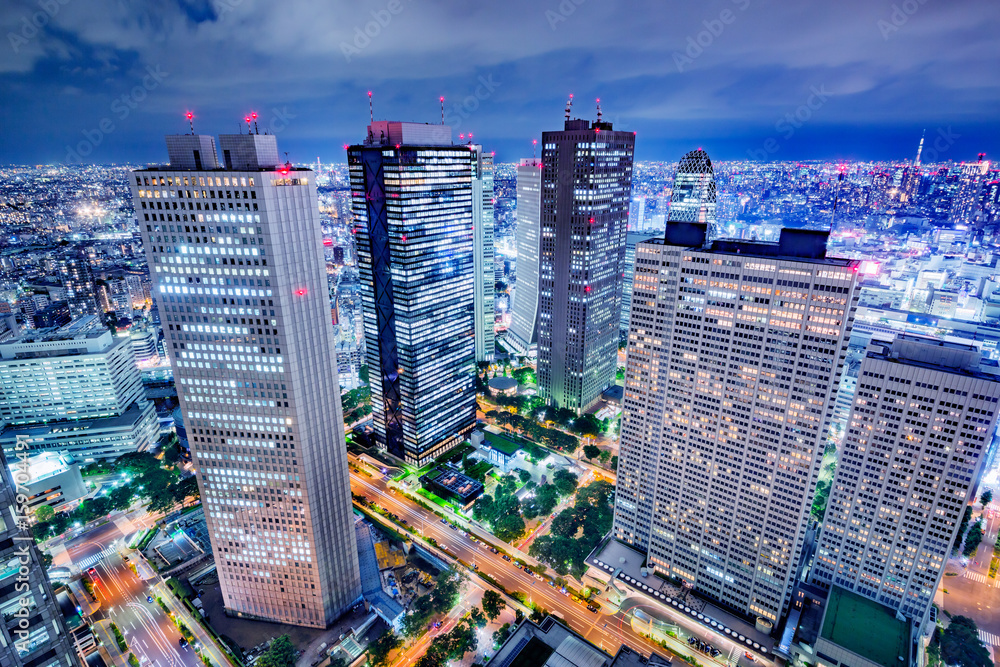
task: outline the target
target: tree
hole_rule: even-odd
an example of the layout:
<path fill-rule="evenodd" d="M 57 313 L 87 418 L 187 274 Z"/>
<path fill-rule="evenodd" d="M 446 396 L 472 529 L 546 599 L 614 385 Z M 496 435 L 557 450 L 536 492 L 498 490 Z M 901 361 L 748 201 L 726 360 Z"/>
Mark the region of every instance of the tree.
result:
<path fill-rule="evenodd" d="M 171 491 L 174 500 L 178 502 L 183 502 L 186 498 L 191 497 L 196 499 L 200 498 L 200 494 L 196 476 L 189 476 L 172 487 Z"/>
<path fill-rule="evenodd" d="M 45 522 L 50 520 L 55 514 L 54 509 L 49 505 L 42 505 L 36 509 L 34 513 L 35 517 L 38 522 Z"/>
<path fill-rule="evenodd" d="M 399 647 L 402 643 L 402 639 L 397 636 L 391 629 L 387 629 L 373 641 L 368 646 L 368 658 L 372 667 L 386 667 L 389 663 L 388 658 L 390 653 Z"/>
<path fill-rule="evenodd" d="M 112 489 L 108 496 L 113 509 L 119 511 L 125 511 L 130 507 L 134 494 L 134 487 L 130 484 L 126 484 Z"/>
<path fill-rule="evenodd" d="M 589 460 L 592 460 L 596 458 L 600 457 L 602 450 L 595 445 L 589 444 L 583 447 L 583 456 Z"/>
<path fill-rule="evenodd" d="M 964 616 L 956 616 L 951 618 L 950 623 L 941 635 L 941 655 L 945 664 L 963 667 L 992 667 L 993 663 L 991 654 L 987 648 L 983 646 L 979 638 L 977 625 L 972 619 Z"/>
<path fill-rule="evenodd" d="M 531 473 L 522 469 L 518 471 L 518 476 L 521 482 L 524 484 L 528 483 L 531 479 Z"/>
<path fill-rule="evenodd" d="M 615 471 L 617 471 L 619 461 L 619 457 L 616 455 L 611 457 L 611 469 Z"/>
<path fill-rule="evenodd" d="M 522 517 L 516 514 L 507 514 L 496 522 L 493 532 L 495 536 L 505 542 L 512 542 L 520 538 L 524 535 L 526 528 Z"/>
<path fill-rule="evenodd" d="M 972 509 L 970 506 L 966 506 L 958 531 L 955 542 L 952 548 L 953 552 L 957 552 L 963 541 L 967 527 L 972 515 Z"/>
<path fill-rule="evenodd" d="M 481 628 L 487 624 L 487 619 L 482 610 L 478 608 L 474 607 L 470 610 L 470 622 L 476 626 L 474 627 Z"/>
<path fill-rule="evenodd" d="M 565 468 L 561 468 L 553 474 L 553 484 L 561 496 L 571 495 L 576 490 L 579 477 Z"/>
<path fill-rule="evenodd" d="M 279 637 L 273 641 L 268 649 L 258 660 L 256 664 L 257 667 L 295 667 L 295 648 L 291 642 L 290 638 L 287 634 Z"/>
<path fill-rule="evenodd" d="M 991 489 L 986 489 L 981 495 L 980 502 L 984 508 L 992 501 L 993 494 Z"/>
<path fill-rule="evenodd" d="M 612 457 L 610 450 L 602 450 L 599 456 L 601 463 L 606 466 Z"/>
<path fill-rule="evenodd" d="M 489 589 L 484 592 L 482 599 L 482 609 L 487 618 L 492 621 L 499 617 L 502 610 L 506 605 L 504 600 L 500 594 L 493 590 Z"/>
<path fill-rule="evenodd" d="M 975 522 L 969 529 L 965 542 L 965 547 L 963 551 L 963 555 L 970 558 L 974 556 L 983 539 L 982 519 Z"/>

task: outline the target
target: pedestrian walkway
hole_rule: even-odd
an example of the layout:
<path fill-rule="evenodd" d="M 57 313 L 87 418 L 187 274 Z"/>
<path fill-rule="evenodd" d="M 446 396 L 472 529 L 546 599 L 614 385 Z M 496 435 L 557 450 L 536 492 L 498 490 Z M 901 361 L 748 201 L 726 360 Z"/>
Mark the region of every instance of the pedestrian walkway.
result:
<path fill-rule="evenodd" d="M 982 584 L 991 585 L 989 581 L 986 576 L 969 570 L 965 570 L 964 575 L 965 577 Z"/>
<path fill-rule="evenodd" d="M 982 629 L 979 629 L 978 634 L 982 643 L 988 646 L 1000 647 L 1000 636 Z"/>
<path fill-rule="evenodd" d="M 99 553 L 88 557 L 79 562 L 74 562 L 74 565 L 82 571 L 101 561 L 106 557 L 118 552 L 117 547 L 112 546 L 105 549 Z"/>

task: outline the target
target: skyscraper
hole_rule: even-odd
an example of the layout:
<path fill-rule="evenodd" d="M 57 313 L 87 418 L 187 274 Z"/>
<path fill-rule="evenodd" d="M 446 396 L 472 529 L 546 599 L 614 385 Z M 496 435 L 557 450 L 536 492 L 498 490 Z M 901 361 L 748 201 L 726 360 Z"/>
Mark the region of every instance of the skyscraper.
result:
<path fill-rule="evenodd" d="M 550 404 L 583 414 L 615 380 L 625 239 L 630 199 L 635 135 L 631 132 L 614 131 L 611 123 L 567 118 L 563 131 L 543 132 L 541 236 L 539 283 L 538 377 L 540 395 Z"/>
<path fill-rule="evenodd" d="M 199 135 L 167 136 L 169 165 L 135 171 L 132 186 L 136 212 L 177 389 L 226 607 L 233 615 L 313 627 L 325 627 L 360 599 L 360 584 L 333 333 L 315 183 L 312 171 L 280 163 L 274 135 L 220 135 L 224 163 L 219 164 L 214 137 Z"/>
<path fill-rule="evenodd" d="M 484 152 L 481 146 L 469 143 L 473 155 L 472 187 L 475 282 L 475 310 L 476 316 L 475 337 L 477 362 L 489 362 L 495 358 L 495 289 L 496 283 L 494 233 L 494 175 L 493 156 Z"/>
<path fill-rule="evenodd" d="M 511 322 L 505 340 L 516 351 L 525 353 L 537 343 L 538 328 L 539 277 L 540 226 L 542 163 L 539 158 L 521 159 L 517 169 L 517 178 L 516 279 L 511 310 Z"/>
<path fill-rule="evenodd" d="M 72 249 L 58 259 L 56 265 L 66 293 L 66 300 L 69 305 L 70 315 L 73 319 L 86 315 L 98 314 L 98 304 L 96 298 L 95 283 L 90 265 L 89 257 L 83 249 Z"/>
<path fill-rule="evenodd" d="M 376 441 L 390 454 L 419 466 L 462 442 L 475 424 L 475 363 L 476 281 L 473 212 L 482 202 L 473 195 L 473 180 L 479 164 L 478 146 L 453 144 L 449 126 L 380 121 L 370 124 L 366 141 L 348 150 L 372 404 Z"/>
<path fill-rule="evenodd" d="M 709 235 L 714 236 L 716 220 L 716 190 L 713 166 L 707 153 L 699 148 L 684 155 L 679 162 L 667 214 L 667 222 L 705 223 L 709 225 Z"/>
<path fill-rule="evenodd" d="M 669 223 L 664 237 L 637 245 L 623 405 L 623 420 L 613 536 L 647 556 L 647 566 L 665 575 L 681 577 L 705 595 L 742 614 L 777 621 L 787 608 L 820 467 L 826 430 L 834 405 L 856 304 L 856 261 L 826 257 L 827 232 L 784 229 L 778 244 L 719 240 L 706 245 L 707 223 Z"/>
<path fill-rule="evenodd" d="M 988 373 L 980 366 L 981 354 L 975 346 L 900 334 L 890 343 L 872 341 L 860 369 L 854 403 L 830 496 L 811 578 L 819 584 L 840 586 L 883 604 L 920 623 L 925 621 L 957 534 L 965 506 L 973 499 L 997 422 L 1000 384 L 995 367 Z"/>
<path fill-rule="evenodd" d="M 58 608 L 39 553 L 27 528 L 26 507 L 17 505 L 18 492 L 7 465 L 0 460 L 0 607 L 4 620 L 0 633 L 0 667 L 80 667 L 62 615 Z M 16 475 L 28 474 L 19 470 Z"/>

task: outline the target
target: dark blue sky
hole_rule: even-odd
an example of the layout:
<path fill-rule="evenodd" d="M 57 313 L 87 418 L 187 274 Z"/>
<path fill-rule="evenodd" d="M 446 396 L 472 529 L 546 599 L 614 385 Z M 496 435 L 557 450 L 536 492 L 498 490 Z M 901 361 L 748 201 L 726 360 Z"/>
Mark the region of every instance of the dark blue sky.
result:
<path fill-rule="evenodd" d="M 439 96 L 445 96 L 448 120 L 508 161 L 531 155 L 531 138 L 561 126 L 567 93 L 575 93 L 574 115 L 594 118 L 596 96 L 617 128 L 637 131 L 637 159 L 671 161 L 701 145 L 716 159 L 912 158 L 922 129 L 939 141 L 941 160 L 972 160 L 978 152 L 1000 157 L 1000 7 L 995 0 L 738 0 L 618 2 L 611 0 L 359 0 L 327 2 L 244 0 L 9 0 L 0 6 L 0 163 L 164 161 L 163 134 L 187 132 L 184 111 L 194 111 L 196 131 L 213 134 L 235 132 L 244 114 L 255 109 L 293 161 L 344 161 L 343 144 L 361 140 L 368 118 L 368 89 L 374 92 L 375 118 L 439 122 Z"/>

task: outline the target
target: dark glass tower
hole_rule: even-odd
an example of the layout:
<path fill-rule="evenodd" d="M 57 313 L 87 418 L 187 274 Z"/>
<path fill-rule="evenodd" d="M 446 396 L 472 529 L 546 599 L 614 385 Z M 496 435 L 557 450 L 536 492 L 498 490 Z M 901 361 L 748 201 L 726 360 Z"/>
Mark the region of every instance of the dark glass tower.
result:
<path fill-rule="evenodd" d="M 378 121 L 369 126 L 367 141 L 348 150 L 362 292 L 366 344 L 376 441 L 390 454 L 419 466 L 462 441 L 475 424 L 475 275 L 473 206 L 482 206 L 482 195 L 474 198 L 473 181 L 479 177 L 479 145 L 452 145 L 450 126 Z"/>
<path fill-rule="evenodd" d="M 541 235 L 539 274 L 538 374 L 540 391 L 548 404 L 573 410 L 580 414 L 592 406 L 615 379 L 627 223 L 630 200 L 635 135 L 631 132 L 613 131 L 611 123 L 566 119 L 564 131 L 543 132 Z"/>

